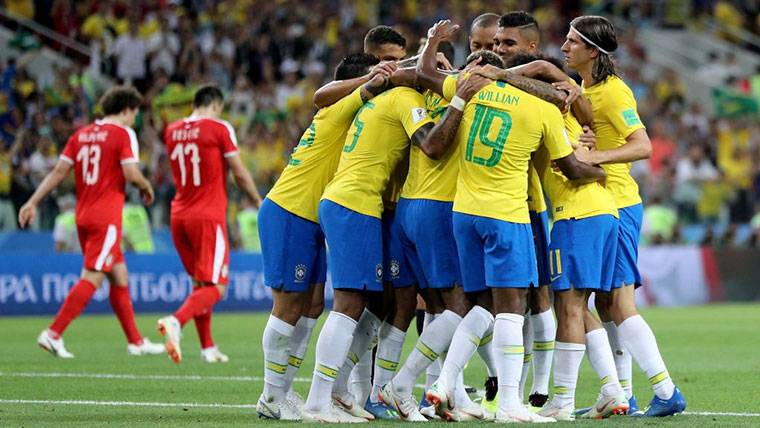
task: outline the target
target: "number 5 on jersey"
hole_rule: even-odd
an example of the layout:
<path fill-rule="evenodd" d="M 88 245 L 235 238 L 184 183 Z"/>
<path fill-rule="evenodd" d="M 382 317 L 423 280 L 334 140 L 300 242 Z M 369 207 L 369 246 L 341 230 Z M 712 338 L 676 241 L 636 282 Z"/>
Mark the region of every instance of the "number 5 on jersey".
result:
<path fill-rule="evenodd" d="M 200 167 L 199 169 L 200 159 L 199 152 L 197 144 L 191 143 L 183 144 L 181 143 L 176 145 L 170 156 L 171 161 L 177 161 L 179 166 L 181 186 L 186 186 L 187 180 L 187 173 L 186 156 L 188 157 L 192 170 L 192 184 L 197 187 L 201 186 Z"/>

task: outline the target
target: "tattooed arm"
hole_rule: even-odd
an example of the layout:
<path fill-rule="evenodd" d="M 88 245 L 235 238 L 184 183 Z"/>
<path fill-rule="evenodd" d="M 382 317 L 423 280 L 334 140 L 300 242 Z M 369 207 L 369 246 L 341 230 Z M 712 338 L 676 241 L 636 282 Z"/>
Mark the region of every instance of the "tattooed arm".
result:
<path fill-rule="evenodd" d="M 459 29 L 459 25 L 454 25 L 448 20 L 441 20 L 428 30 L 428 38 L 416 65 L 417 82 L 422 88 L 427 89 L 442 95 L 443 83 L 448 74 L 440 72 L 437 68 L 437 50 L 440 42 L 450 39 Z"/>
<path fill-rule="evenodd" d="M 555 105 L 561 109 L 565 109 L 565 103 L 566 93 L 553 87 L 551 84 L 534 79 L 522 76 L 504 69 L 499 80 L 502 80 L 520 89 Z"/>

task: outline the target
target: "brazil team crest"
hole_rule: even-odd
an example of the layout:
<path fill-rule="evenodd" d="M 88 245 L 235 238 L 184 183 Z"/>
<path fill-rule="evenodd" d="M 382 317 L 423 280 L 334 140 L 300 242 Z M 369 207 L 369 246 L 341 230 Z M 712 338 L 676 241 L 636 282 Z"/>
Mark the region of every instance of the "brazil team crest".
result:
<path fill-rule="evenodd" d="M 295 278 L 295 282 L 299 283 L 304 282 L 306 275 L 307 269 L 305 265 L 303 264 L 297 264 L 295 268 L 294 276 Z"/>

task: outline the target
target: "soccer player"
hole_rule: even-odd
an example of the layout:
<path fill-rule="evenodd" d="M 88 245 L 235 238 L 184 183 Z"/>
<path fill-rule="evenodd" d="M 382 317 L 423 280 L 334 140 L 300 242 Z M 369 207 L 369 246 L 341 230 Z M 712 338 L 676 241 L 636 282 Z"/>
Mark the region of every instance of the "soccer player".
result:
<path fill-rule="evenodd" d="M 611 341 L 616 353 L 626 349 L 647 375 L 654 390 L 655 395 L 643 415 L 648 416 L 664 416 L 682 412 L 686 406 L 685 399 L 670 377 L 657 345 L 655 335 L 636 309 L 634 295 L 635 287 L 641 285 L 641 278 L 636 265 L 642 213 L 642 207 L 637 185 L 630 173 L 630 162 L 648 158 L 652 150 L 650 140 L 637 112 L 636 102 L 629 87 L 617 76 L 610 55 L 618 48 L 614 27 L 607 19 L 597 16 L 582 16 L 573 20 L 562 49 L 569 67 L 577 71 L 583 79 L 583 93 L 592 101 L 598 150 L 589 151 L 577 150 L 576 155 L 586 163 L 603 165 L 608 174 L 607 187 L 614 197 L 620 215 L 617 253 L 611 293 L 596 293 L 596 308 L 615 340 Z M 586 341 L 590 353 L 592 346 L 605 346 Z"/>
<path fill-rule="evenodd" d="M 322 311 L 324 288 L 326 277 L 326 251 L 323 233 L 318 222 L 318 206 L 325 187 L 335 174 L 349 127 L 358 109 L 382 90 L 385 83 L 385 76 L 376 73 L 372 79 L 336 103 L 319 110 L 294 149 L 288 164 L 275 185 L 264 200 L 259 215 L 259 225 L 264 263 L 265 284 L 272 289 L 273 309 L 264 331 L 262 342 L 265 360 L 264 389 L 257 404 L 257 412 L 263 418 L 290 420 L 302 418 L 295 398 L 287 399 L 296 371 L 301 364 L 316 321 Z M 373 55 L 360 53 L 346 56 L 335 69 L 335 80 L 351 79 L 367 74 L 370 68 L 378 64 L 379 60 Z M 318 299 L 320 304 L 312 305 Z"/>
<path fill-rule="evenodd" d="M 69 292 L 51 325 L 40 333 L 37 342 L 40 347 L 61 358 L 74 358 L 73 354 L 67 351 L 61 336 L 67 327 L 84 309 L 106 277 L 110 282 L 109 300 L 127 338 L 129 355 L 159 354 L 165 351 L 163 345 L 152 343 L 141 335 L 135 324 L 133 309 L 129 294 L 127 269 L 121 249 L 122 223 L 122 212 L 125 200 L 125 183 L 129 182 L 137 187 L 146 204 L 151 204 L 154 197 L 152 186 L 139 170 L 138 140 L 132 127 L 142 101 L 140 94 L 133 88 L 115 87 L 105 93 L 99 102 L 105 117 L 76 131 L 69 139 L 54 170 L 49 173 L 19 212 L 19 223 L 23 228 L 36 218 L 38 204 L 74 170 L 76 190 L 76 225 L 84 260 L 80 279 Z"/>
<path fill-rule="evenodd" d="M 176 189 L 170 212 L 172 237 L 184 267 L 193 282 L 193 290 L 179 309 L 171 315 L 158 320 L 158 331 L 165 336 L 165 345 L 170 358 L 177 364 L 181 362 L 182 356 L 180 345 L 181 329 L 189 320 L 194 319 L 201 344 L 201 360 L 208 363 L 227 362 L 228 358 L 214 344 L 211 333 L 211 319 L 213 307 L 224 295 L 228 281 L 229 265 L 229 247 L 226 221 L 227 195 L 226 191 L 228 168 L 230 169 L 237 185 L 256 206 L 260 205 L 261 199 L 252 178 L 240 159 L 234 130 L 229 123 L 219 118 L 223 112 L 224 102 L 221 90 L 217 86 L 206 85 L 199 88 L 194 97 L 192 114 L 167 126 L 164 135 Z"/>
<path fill-rule="evenodd" d="M 493 51 L 494 43 L 494 37 L 497 30 L 500 17 L 498 14 L 492 13 L 484 13 L 475 18 L 471 24 L 468 39 L 469 48 L 471 53 L 481 50 Z"/>
<path fill-rule="evenodd" d="M 537 282 L 534 248 L 526 199 L 529 161 L 532 153 L 544 144 L 552 159 L 568 178 L 575 179 L 598 177 L 598 171 L 578 161 L 564 132 L 562 116 L 554 106 L 504 82 L 496 82 L 484 87 L 468 104 L 454 97 L 455 78 L 445 78 L 424 61 L 418 78 L 423 87 L 435 90 L 450 99 L 449 112 L 435 127 L 429 139 L 439 148 L 446 148 L 452 144 L 454 130 L 459 144 L 459 175 L 453 209 L 453 223 L 465 290 L 476 303 L 460 323 L 445 360 L 441 377 L 427 392 L 427 399 L 444 413 L 451 395 L 450 380 L 443 378 L 449 364 L 455 373 L 461 371 L 485 333 L 494 324 L 494 346 L 500 393 L 500 401 L 496 421 L 535 422 L 549 422 L 554 421 L 529 412 L 519 400 L 518 391 L 523 354 L 522 326 L 526 305 L 527 287 Z M 432 33 L 451 31 L 451 22 L 443 21 L 435 25 Z M 491 307 L 497 315 L 494 322 Z"/>

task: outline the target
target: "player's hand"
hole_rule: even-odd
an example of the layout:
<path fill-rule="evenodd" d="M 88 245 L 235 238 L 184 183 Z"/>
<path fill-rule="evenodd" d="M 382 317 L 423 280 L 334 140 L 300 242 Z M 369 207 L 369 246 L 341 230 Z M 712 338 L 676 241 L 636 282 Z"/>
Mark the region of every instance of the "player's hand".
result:
<path fill-rule="evenodd" d="M 150 206 L 154 201 L 154 192 L 153 187 L 149 184 L 148 183 L 147 187 L 140 190 L 140 194 L 142 198 L 145 205 Z"/>
<path fill-rule="evenodd" d="M 377 95 L 382 92 L 386 90 L 390 85 L 390 77 L 382 73 L 377 73 L 379 74 L 374 75 L 367 84 L 367 88 L 373 95 Z"/>
<path fill-rule="evenodd" d="M 504 75 L 504 70 L 490 64 L 485 65 L 481 66 L 474 69 L 472 71 L 473 74 L 477 74 L 483 77 L 487 78 L 491 80 L 499 80 Z"/>
<path fill-rule="evenodd" d="M 578 146 L 585 147 L 589 150 L 596 150 L 596 140 L 594 131 L 588 126 L 583 126 L 583 133 L 579 137 Z"/>
<path fill-rule="evenodd" d="M 428 40 L 434 39 L 438 42 L 451 39 L 455 33 L 459 30 L 460 26 L 454 24 L 449 20 L 441 20 L 432 26 L 428 31 L 427 36 Z"/>
<path fill-rule="evenodd" d="M 564 91 L 567 93 L 567 97 L 565 99 L 565 107 L 562 111 L 567 111 L 570 107 L 581 95 L 581 88 L 578 86 L 568 81 L 560 81 L 552 83 L 552 84 L 556 89 Z"/>
<path fill-rule="evenodd" d="M 371 79 L 378 74 L 383 75 L 389 77 L 398 67 L 395 61 L 382 61 L 376 65 L 372 68 L 369 74 L 369 78 Z"/>
<path fill-rule="evenodd" d="M 19 211 L 18 218 L 19 223 L 22 229 L 30 224 L 36 217 L 37 213 L 37 209 L 36 205 L 28 202 L 23 205 Z"/>
<path fill-rule="evenodd" d="M 439 68 L 449 71 L 451 71 L 454 69 L 453 67 L 445 56 L 442 52 L 437 52 L 436 55 L 437 64 Z"/>
<path fill-rule="evenodd" d="M 472 74 L 466 78 L 460 77 L 457 81 L 457 86 L 456 95 L 467 102 L 480 90 L 492 82 L 491 80 L 475 74 Z"/>
<path fill-rule="evenodd" d="M 596 164 L 593 159 L 592 151 L 585 147 L 581 145 L 574 150 L 575 157 L 579 161 L 590 165 L 594 165 Z"/>

